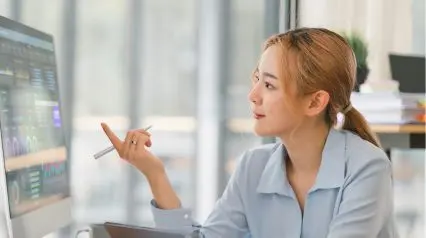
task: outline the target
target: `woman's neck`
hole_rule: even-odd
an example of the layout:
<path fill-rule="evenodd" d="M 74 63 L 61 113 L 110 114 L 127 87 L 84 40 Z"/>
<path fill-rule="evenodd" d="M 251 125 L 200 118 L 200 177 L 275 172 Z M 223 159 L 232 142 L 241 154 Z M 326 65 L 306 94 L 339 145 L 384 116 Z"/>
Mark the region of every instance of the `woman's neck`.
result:
<path fill-rule="evenodd" d="M 287 166 L 293 173 L 316 173 L 319 169 L 321 162 L 322 154 L 325 144 L 330 128 L 327 124 L 323 123 L 318 123 L 310 125 L 301 127 L 297 131 L 293 132 L 290 136 L 285 136 L 281 137 L 282 142 L 286 149 L 289 158 Z"/>

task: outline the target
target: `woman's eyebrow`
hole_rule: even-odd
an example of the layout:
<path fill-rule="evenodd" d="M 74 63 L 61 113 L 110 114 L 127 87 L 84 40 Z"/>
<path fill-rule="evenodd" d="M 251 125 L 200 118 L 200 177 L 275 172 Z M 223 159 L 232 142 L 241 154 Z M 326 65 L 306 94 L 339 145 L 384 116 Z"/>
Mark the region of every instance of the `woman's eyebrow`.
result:
<path fill-rule="evenodd" d="M 266 72 L 262 72 L 262 75 L 265 77 L 273 78 L 274 79 L 278 79 L 278 77 L 270 73 Z"/>

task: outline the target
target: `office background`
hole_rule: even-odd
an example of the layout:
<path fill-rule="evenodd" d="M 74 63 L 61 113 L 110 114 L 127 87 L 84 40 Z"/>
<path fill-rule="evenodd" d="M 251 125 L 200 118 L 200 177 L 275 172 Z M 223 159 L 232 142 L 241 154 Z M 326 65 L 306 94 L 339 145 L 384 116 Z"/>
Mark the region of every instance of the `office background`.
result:
<path fill-rule="evenodd" d="M 153 151 L 165 161 L 170 178 L 184 205 L 192 207 L 200 222 L 206 217 L 223 190 L 239 154 L 251 147 L 272 140 L 258 138 L 247 130 L 250 113 L 246 95 L 249 89 L 250 75 L 260 55 L 262 42 L 271 34 L 295 27 L 320 26 L 343 32 L 359 31 L 368 40 L 370 72 L 367 84 L 362 86 L 364 91 L 397 91 L 397 83 L 391 79 L 388 57 L 389 52 L 425 55 L 425 0 L 249 0 L 53 0 L 0 0 L 0 14 L 51 34 L 55 37 L 60 86 L 71 159 L 72 193 L 74 200 L 73 214 L 77 224 L 98 222 L 107 220 L 139 225 L 152 225 L 152 215 L 149 209 L 151 194 L 144 177 L 112 153 L 98 161 L 93 160 L 92 155 L 109 144 L 98 123 L 105 121 L 123 137 L 127 130 L 153 124 Z M 403 237 L 423 237 L 424 227 L 424 150 L 395 151 L 394 167 L 419 168 L 412 173 L 413 179 L 395 193 L 397 206 L 407 203 L 414 207 L 402 211 L 401 230 L 412 230 L 412 232 L 401 232 Z"/>

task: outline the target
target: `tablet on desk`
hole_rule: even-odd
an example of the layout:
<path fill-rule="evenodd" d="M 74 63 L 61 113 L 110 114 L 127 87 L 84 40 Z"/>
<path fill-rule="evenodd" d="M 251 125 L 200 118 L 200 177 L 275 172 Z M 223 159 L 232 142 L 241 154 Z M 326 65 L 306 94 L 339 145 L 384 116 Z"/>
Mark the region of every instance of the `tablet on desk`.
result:
<path fill-rule="evenodd" d="M 175 233 L 170 231 L 155 229 L 156 228 L 140 227 L 110 222 L 106 222 L 104 225 L 105 230 L 106 230 L 111 238 L 193 238 L 200 237 L 195 233 L 189 234 L 185 234 Z"/>

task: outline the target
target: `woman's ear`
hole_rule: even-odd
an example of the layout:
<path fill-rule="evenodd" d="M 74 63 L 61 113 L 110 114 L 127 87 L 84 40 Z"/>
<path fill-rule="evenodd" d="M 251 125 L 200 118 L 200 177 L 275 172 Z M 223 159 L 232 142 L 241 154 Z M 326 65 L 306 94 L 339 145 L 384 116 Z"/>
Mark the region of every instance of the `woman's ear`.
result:
<path fill-rule="evenodd" d="M 307 99 L 307 105 L 306 109 L 305 114 L 309 116 L 315 116 L 319 114 L 326 109 L 330 99 L 329 93 L 323 90 L 320 90 L 316 92 L 309 95 Z"/>

